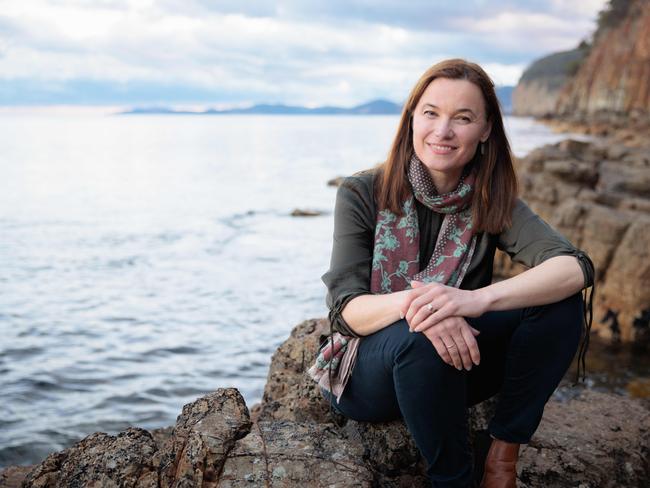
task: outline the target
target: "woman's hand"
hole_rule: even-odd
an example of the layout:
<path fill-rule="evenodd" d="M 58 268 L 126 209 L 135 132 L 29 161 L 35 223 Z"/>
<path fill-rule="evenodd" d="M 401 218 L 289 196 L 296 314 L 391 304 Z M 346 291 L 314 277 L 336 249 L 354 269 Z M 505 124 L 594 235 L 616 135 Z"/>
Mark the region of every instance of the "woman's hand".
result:
<path fill-rule="evenodd" d="M 441 321 L 434 326 L 427 328 L 423 333 L 431 342 L 440 356 L 444 361 L 460 370 L 464 367 L 468 372 L 474 363 L 477 366 L 480 362 L 480 354 L 477 342 L 475 338 L 480 332 L 472 327 L 461 317 L 449 317 Z"/>
<path fill-rule="evenodd" d="M 487 309 L 488 303 L 483 298 L 479 290 L 463 290 L 438 283 L 430 283 L 426 284 L 418 281 L 411 281 L 412 290 L 405 296 L 400 312 L 406 319 L 411 330 L 415 332 L 422 332 L 449 317 L 477 317 L 483 314 Z"/>

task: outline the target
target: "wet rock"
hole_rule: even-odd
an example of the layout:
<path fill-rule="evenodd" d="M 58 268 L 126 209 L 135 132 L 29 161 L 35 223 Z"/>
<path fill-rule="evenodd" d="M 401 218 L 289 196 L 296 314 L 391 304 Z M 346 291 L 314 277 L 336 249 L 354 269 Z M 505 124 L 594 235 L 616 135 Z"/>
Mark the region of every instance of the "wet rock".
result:
<path fill-rule="evenodd" d="M 308 209 L 303 209 L 297 208 L 292 211 L 290 215 L 296 217 L 310 217 L 319 216 L 324 214 L 324 212 L 316 210 Z"/>

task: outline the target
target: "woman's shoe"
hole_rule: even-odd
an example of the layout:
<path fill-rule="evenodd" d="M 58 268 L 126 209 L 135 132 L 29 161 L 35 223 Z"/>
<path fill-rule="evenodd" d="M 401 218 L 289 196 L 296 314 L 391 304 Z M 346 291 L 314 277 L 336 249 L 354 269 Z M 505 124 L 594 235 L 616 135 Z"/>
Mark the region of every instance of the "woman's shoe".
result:
<path fill-rule="evenodd" d="M 483 478 L 479 488 L 516 488 L 516 464 L 518 459 L 520 444 L 510 443 L 496 439 L 493 439 L 486 458 Z"/>

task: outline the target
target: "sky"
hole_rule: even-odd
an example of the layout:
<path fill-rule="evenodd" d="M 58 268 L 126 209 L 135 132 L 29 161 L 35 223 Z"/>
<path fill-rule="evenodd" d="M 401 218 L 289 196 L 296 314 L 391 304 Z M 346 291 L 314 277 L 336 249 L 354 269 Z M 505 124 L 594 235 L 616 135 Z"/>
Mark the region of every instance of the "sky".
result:
<path fill-rule="evenodd" d="M 41 105 L 110 105 L 133 106 L 156 105 L 229 107 L 263 103 L 352 106 L 378 98 L 402 101 L 421 73 L 434 63 L 449 57 L 461 57 L 481 64 L 498 85 L 515 85 L 525 68 L 534 60 L 554 52 L 571 49 L 594 32 L 596 19 L 607 0 L 465 0 L 443 1 L 331 0 L 315 1 L 303 0 L 251 1 L 229 0 L 0 0 L 0 106 Z"/>

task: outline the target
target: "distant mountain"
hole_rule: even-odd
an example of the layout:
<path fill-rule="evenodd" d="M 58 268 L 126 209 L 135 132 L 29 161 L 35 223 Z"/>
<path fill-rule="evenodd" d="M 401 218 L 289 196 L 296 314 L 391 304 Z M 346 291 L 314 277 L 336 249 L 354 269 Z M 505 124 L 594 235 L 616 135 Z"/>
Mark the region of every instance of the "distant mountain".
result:
<path fill-rule="evenodd" d="M 211 108 L 201 111 L 178 110 L 167 107 L 142 107 L 122 112 L 121 115 L 158 114 L 209 115 L 243 114 L 258 115 L 380 115 L 391 115 L 400 114 L 402 110 L 402 105 L 386 100 L 378 99 L 350 108 L 330 106 L 325 106 L 312 108 L 280 104 L 258 104 L 250 107 L 220 110 Z M 514 87 L 510 86 L 503 86 L 496 89 L 504 113 L 509 114 L 512 110 L 512 94 Z"/>
<path fill-rule="evenodd" d="M 120 113 L 129 115 L 140 114 L 171 114 L 204 115 L 247 114 L 288 115 L 385 115 L 400 114 L 402 109 L 401 105 L 385 100 L 374 100 L 364 104 L 349 108 L 327 106 L 312 108 L 279 104 L 260 104 L 245 108 L 230 109 L 222 110 L 212 109 L 196 112 L 180 110 L 176 110 L 165 107 L 159 107 L 137 108 Z"/>

